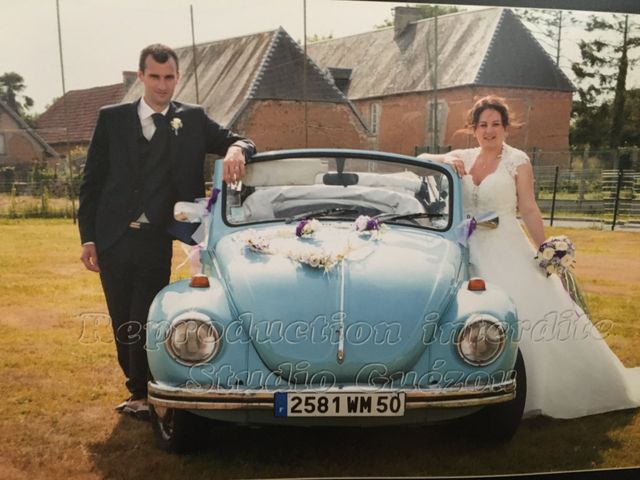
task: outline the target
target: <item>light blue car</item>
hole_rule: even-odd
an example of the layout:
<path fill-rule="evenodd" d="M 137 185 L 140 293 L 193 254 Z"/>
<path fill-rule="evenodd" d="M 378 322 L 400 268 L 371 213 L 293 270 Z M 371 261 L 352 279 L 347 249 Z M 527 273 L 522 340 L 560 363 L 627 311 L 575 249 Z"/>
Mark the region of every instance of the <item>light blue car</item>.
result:
<path fill-rule="evenodd" d="M 518 348 L 518 324 L 514 304 L 502 290 L 478 278 L 470 278 L 465 240 L 470 222 L 463 217 L 460 181 L 448 166 L 390 153 L 327 149 L 305 149 L 262 153 L 252 158 L 241 184 L 225 185 L 219 167 L 214 174 L 214 195 L 208 202 L 176 204 L 176 219 L 202 223 L 196 235 L 200 242 L 201 275 L 171 284 L 159 293 L 150 309 L 147 330 L 148 360 L 153 379 L 149 384 L 151 418 L 160 446 L 170 451 L 187 452 L 203 442 L 211 419 L 241 424 L 378 426 L 428 424 L 464 417 L 483 438 L 508 439 L 515 433 L 523 412 L 526 386 L 524 367 Z"/>

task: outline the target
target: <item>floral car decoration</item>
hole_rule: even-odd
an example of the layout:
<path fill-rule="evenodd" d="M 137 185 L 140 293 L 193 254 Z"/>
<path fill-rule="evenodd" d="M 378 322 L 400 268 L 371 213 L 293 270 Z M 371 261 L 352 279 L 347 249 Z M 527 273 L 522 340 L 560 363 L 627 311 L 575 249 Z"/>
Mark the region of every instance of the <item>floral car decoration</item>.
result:
<path fill-rule="evenodd" d="M 195 278 L 175 282 L 159 292 L 150 309 L 147 328 L 147 352 L 153 380 L 148 385 L 154 431 L 162 448 L 184 452 L 199 445 L 208 420 L 250 424 L 303 425 L 359 425 L 424 424 L 464 417 L 483 437 L 508 438 L 515 432 L 523 412 L 526 378 L 517 343 L 518 325 L 514 304 L 503 291 L 481 279 L 469 277 L 467 247 L 457 239 L 463 221 L 460 181 L 449 167 L 406 156 L 371 151 L 312 149 L 261 153 L 250 160 L 241 184 L 225 185 L 219 168 L 214 172 L 214 200 L 176 204 L 176 219 L 202 223 L 193 238 L 200 243 L 201 272 Z"/>

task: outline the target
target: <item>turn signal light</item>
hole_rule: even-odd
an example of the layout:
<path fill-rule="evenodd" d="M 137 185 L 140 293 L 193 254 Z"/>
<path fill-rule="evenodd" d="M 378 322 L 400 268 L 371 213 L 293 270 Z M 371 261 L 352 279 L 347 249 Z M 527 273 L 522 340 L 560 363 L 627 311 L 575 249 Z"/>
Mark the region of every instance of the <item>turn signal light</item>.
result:
<path fill-rule="evenodd" d="M 486 289 L 485 283 L 483 279 L 479 278 L 473 278 L 469 280 L 468 285 L 468 290 L 471 291 L 485 291 Z"/>
<path fill-rule="evenodd" d="M 211 285 L 209 285 L 209 281 L 207 276 L 203 274 L 197 274 L 192 277 L 189 285 L 193 288 L 207 288 Z"/>

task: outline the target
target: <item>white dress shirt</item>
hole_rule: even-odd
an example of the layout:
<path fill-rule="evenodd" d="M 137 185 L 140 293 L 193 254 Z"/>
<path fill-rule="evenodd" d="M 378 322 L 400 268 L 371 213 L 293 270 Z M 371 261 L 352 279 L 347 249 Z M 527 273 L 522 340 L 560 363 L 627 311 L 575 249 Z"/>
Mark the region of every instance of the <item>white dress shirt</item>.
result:
<path fill-rule="evenodd" d="M 140 121 L 143 134 L 149 142 L 155 132 L 156 128 L 152 115 L 156 113 L 160 113 L 165 116 L 169 109 L 168 104 L 165 109 L 160 112 L 157 112 L 148 105 L 142 96 L 138 106 L 138 114 Z M 137 220 L 138 222 L 145 223 L 149 223 L 149 221 L 144 212 L 143 212 Z"/>
<path fill-rule="evenodd" d="M 142 129 L 143 134 L 147 140 L 150 140 L 155 132 L 156 128 L 152 116 L 155 113 L 161 113 L 162 115 L 166 115 L 169 109 L 168 104 L 165 109 L 160 112 L 156 112 L 148 105 L 143 97 L 142 97 L 138 106 L 138 114 L 140 121 Z"/>

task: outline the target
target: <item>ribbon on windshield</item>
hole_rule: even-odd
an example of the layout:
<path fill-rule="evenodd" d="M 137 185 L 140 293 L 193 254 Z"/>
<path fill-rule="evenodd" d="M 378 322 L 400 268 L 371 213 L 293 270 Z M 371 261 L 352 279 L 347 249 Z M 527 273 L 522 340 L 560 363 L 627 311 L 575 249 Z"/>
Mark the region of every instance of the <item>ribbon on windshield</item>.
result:
<path fill-rule="evenodd" d="M 470 217 L 461 222 L 456 228 L 456 238 L 459 243 L 467 248 L 469 238 L 478 227 L 493 229 L 497 228 L 499 224 L 499 218 L 495 212 L 490 212 L 477 218 L 475 217 Z"/>

